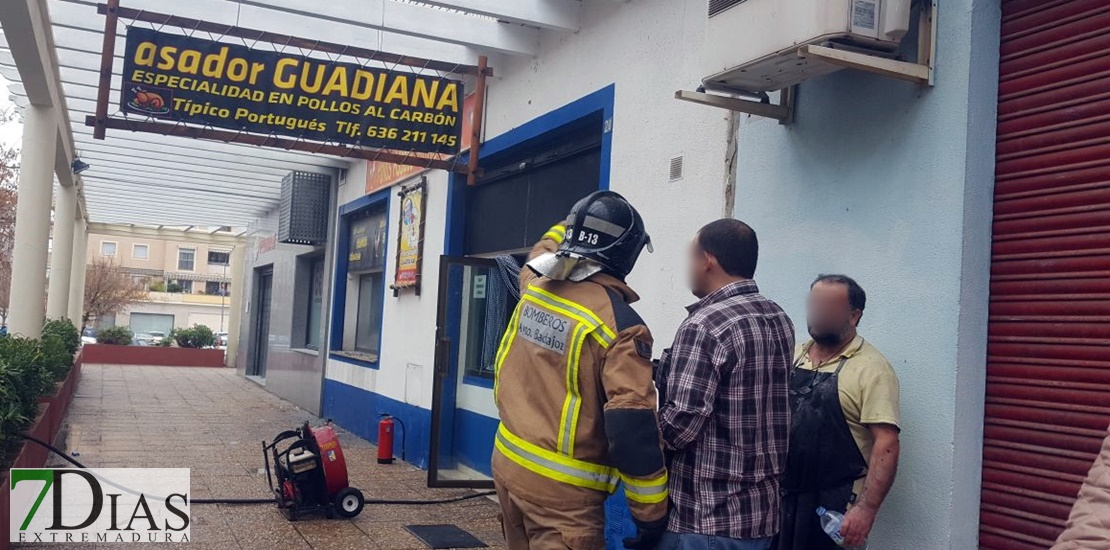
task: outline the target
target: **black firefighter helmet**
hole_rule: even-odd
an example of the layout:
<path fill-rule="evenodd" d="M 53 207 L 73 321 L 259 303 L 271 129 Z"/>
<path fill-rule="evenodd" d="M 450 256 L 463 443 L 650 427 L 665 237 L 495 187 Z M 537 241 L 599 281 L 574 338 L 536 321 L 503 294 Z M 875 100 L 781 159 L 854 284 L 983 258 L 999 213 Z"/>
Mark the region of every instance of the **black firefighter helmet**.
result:
<path fill-rule="evenodd" d="M 556 257 L 592 260 L 601 266 L 603 270 L 623 280 L 632 270 L 645 245 L 651 250 L 650 238 L 646 231 L 641 216 L 624 197 L 614 191 L 597 191 L 582 199 L 573 207 L 567 221 L 566 237 L 556 253 Z"/>

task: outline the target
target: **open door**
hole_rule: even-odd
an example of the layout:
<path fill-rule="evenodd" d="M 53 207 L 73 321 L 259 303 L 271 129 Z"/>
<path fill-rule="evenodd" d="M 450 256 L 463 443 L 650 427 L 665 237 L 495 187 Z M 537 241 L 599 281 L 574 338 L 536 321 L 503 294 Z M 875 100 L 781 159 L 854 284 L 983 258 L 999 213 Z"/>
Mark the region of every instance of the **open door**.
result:
<path fill-rule="evenodd" d="M 428 483 L 429 487 L 493 488 L 490 461 L 498 419 L 493 397 L 493 360 L 505 326 L 516 303 L 506 287 L 509 282 L 499 271 L 498 265 L 493 259 L 441 257 L 436 340 L 436 354 Z"/>

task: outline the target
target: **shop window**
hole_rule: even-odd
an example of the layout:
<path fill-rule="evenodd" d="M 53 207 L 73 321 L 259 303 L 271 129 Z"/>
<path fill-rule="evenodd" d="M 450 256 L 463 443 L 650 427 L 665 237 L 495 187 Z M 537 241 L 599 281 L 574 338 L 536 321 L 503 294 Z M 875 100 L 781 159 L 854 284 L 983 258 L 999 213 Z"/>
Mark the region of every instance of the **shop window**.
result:
<path fill-rule="evenodd" d="M 101 246 L 100 255 L 106 257 L 115 257 L 117 254 L 117 243 L 109 241 L 102 241 Z"/>
<path fill-rule="evenodd" d="M 356 351 L 377 356 L 380 350 L 380 343 L 382 316 L 382 300 L 383 272 L 362 274 L 359 278 L 358 289 L 357 323 L 354 346 Z"/>
<path fill-rule="evenodd" d="M 324 304 L 324 288 L 325 264 L 324 257 L 321 256 L 313 260 L 309 268 L 309 294 L 305 340 L 305 347 L 314 350 L 318 350 L 320 346 L 322 319 Z"/>
<path fill-rule="evenodd" d="M 327 281 L 326 258 L 322 251 L 315 251 L 296 257 L 294 277 L 294 290 L 291 300 L 292 323 L 291 328 L 291 346 L 296 349 L 318 351 L 321 347 L 321 334 L 323 326 L 323 316 L 326 310 L 325 300 L 327 292 Z"/>
<path fill-rule="evenodd" d="M 338 279 L 337 299 L 343 309 L 337 310 L 333 330 L 332 354 L 372 364 L 378 363 L 381 345 L 383 310 L 386 288 L 387 212 L 386 201 L 378 201 L 374 205 L 343 216 L 341 228 L 345 233 L 346 247 L 339 250 Z"/>
<path fill-rule="evenodd" d="M 180 248 L 178 251 L 178 271 L 193 271 L 195 268 L 195 257 L 196 253 L 195 249 L 189 248 Z"/>
<path fill-rule="evenodd" d="M 230 252 L 209 251 L 207 260 L 209 265 L 220 266 L 225 266 L 229 265 L 230 257 Z"/>
<path fill-rule="evenodd" d="M 149 246 L 145 244 L 133 244 L 132 259 L 145 260 L 149 259 Z"/>
<path fill-rule="evenodd" d="M 517 285 L 516 279 L 500 267 L 468 266 L 463 270 L 461 313 L 463 322 L 460 326 L 460 349 L 466 377 L 493 380 L 496 354 L 500 341 L 517 302 L 508 285 Z M 525 258 L 521 257 L 513 258 L 519 262 Z"/>

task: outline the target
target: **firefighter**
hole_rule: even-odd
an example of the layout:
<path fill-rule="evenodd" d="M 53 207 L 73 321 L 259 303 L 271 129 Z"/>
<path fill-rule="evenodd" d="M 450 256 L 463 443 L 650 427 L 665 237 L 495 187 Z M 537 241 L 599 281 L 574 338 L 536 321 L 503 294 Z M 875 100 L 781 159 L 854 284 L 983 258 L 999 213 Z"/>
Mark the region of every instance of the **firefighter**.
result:
<path fill-rule="evenodd" d="M 619 193 L 600 190 L 577 202 L 565 223 L 552 227 L 534 247 L 520 277 L 522 296 L 509 322 L 495 360 L 495 397 L 501 420 L 496 436 L 492 462 L 507 545 L 511 550 L 604 549 L 605 500 L 622 482 L 637 531 L 636 537 L 623 540 L 627 549 L 653 549 L 666 528 L 668 505 L 667 477 L 656 415 L 656 395 L 652 380 L 652 336 L 642 320 L 629 305 L 639 297 L 624 281 L 645 246 L 652 249 L 640 215 Z"/>

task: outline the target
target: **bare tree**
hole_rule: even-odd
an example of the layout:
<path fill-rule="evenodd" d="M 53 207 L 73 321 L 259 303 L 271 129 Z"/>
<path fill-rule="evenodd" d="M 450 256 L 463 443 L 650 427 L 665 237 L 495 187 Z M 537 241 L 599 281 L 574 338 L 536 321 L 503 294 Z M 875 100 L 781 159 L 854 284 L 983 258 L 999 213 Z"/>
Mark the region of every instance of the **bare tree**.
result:
<path fill-rule="evenodd" d="M 19 168 L 19 149 L 0 142 L 0 324 L 6 324 L 9 305 L 12 259 L 15 225 L 17 196 L 16 192 Z M 14 113 L 10 110 L 0 110 L 0 126 L 14 120 Z"/>
<path fill-rule="evenodd" d="M 112 258 L 97 258 L 87 268 L 82 326 L 86 326 L 91 317 L 100 318 L 122 312 L 133 302 L 145 300 L 148 296 L 146 288 L 136 282 L 126 273 L 113 263 Z"/>

